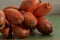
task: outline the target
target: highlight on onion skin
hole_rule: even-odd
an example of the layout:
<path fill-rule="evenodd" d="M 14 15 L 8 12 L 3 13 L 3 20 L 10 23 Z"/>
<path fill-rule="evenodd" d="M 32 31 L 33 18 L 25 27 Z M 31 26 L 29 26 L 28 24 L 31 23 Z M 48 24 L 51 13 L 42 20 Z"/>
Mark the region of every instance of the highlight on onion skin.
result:
<path fill-rule="evenodd" d="M 3 10 L 0 10 L 0 30 L 4 28 L 5 26 L 6 20 L 6 16 Z"/>

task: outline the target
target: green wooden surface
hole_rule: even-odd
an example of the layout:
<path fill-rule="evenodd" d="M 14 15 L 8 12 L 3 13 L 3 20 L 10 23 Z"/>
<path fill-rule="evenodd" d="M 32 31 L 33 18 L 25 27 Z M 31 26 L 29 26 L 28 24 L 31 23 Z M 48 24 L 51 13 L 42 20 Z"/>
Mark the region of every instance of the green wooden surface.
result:
<path fill-rule="evenodd" d="M 53 33 L 50 35 L 41 35 L 37 30 L 33 31 L 36 33 L 31 34 L 31 36 L 25 38 L 25 40 L 60 40 L 60 16 L 48 16 L 44 17 L 46 18 L 52 23 L 53 27 Z M 17 40 L 16 37 L 15 40 Z M 2 38 L 2 37 L 1 36 L 1 38 Z"/>

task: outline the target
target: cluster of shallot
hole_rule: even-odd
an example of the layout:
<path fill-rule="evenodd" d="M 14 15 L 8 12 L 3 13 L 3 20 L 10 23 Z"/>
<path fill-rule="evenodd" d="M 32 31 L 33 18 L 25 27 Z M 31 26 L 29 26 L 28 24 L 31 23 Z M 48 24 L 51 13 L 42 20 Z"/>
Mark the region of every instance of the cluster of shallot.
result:
<path fill-rule="evenodd" d="M 42 0 L 23 0 L 21 5 L 18 9 L 18 7 L 10 6 L 7 7 L 2 10 L 0 10 L 0 31 L 5 38 L 7 38 L 12 35 L 12 34 L 18 38 L 22 39 L 26 37 L 30 36 L 31 31 L 35 30 L 36 29 L 42 34 L 46 34 L 44 35 L 52 33 L 52 26 L 50 22 L 49 22 L 47 18 L 44 18 L 44 16 L 45 16 L 50 12 L 52 8 L 50 4 L 47 2 L 43 3 L 43 2 L 40 1 Z"/>

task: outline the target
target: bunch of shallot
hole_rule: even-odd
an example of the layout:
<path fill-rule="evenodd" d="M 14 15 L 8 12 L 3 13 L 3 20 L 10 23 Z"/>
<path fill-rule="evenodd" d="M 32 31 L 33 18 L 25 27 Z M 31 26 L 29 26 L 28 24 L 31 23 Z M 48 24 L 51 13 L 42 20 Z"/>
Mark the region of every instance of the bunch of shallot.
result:
<path fill-rule="evenodd" d="M 12 31 L 13 33 L 13 35 L 16 36 L 16 37 L 21 39 L 27 37 L 25 36 L 29 36 L 32 30 L 35 30 L 35 27 L 40 33 L 44 34 L 48 34 L 52 33 L 52 26 L 50 22 L 48 21 L 49 20 L 43 17 L 48 14 L 50 11 L 52 7 L 51 6 L 48 2 L 44 3 L 40 3 L 42 2 L 38 0 L 23 0 L 23 1 L 20 7 L 18 8 L 13 6 L 9 6 L 5 8 L 2 10 L 0 10 L 0 31 L 5 38 L 7 38 L 12 35 Z"/>

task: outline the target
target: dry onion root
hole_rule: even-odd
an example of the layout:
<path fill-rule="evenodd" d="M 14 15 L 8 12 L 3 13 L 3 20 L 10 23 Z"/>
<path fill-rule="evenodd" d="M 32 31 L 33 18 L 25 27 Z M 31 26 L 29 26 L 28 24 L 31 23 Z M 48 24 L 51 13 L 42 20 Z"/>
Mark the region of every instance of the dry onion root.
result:
<path fill-rule="evenodd" d="M 34 10 L 33 14 L 37 17 L 42 17 L 46 15 L 50 12 L 52 8 L 50 4 L 47 2 L 45 3 L 38 4 L 40 5 Z"/>

